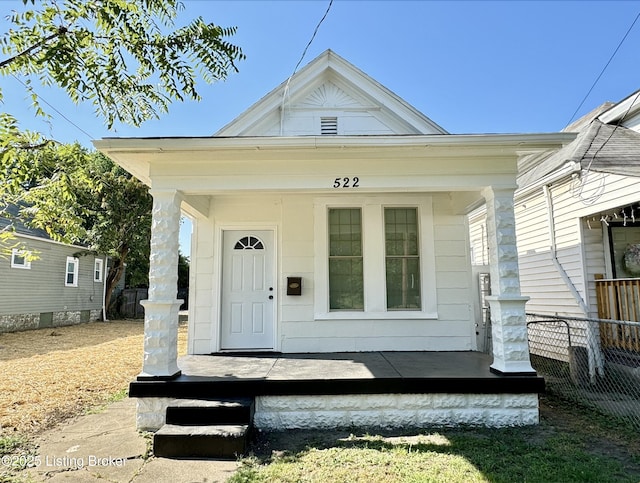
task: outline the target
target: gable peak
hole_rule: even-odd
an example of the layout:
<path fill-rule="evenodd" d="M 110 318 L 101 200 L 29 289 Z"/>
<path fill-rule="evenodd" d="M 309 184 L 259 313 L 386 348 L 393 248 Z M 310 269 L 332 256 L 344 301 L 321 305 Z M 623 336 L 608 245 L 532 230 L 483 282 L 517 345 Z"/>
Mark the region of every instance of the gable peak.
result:
<path fill-rule="evenodd" d="M 446 131 L 388 89 L 328 48 L 321 54 L 286 80 L 233 121 L 217 132 L 214 136 L 290 136 L 319 134 L 321 127 L 320 117 L 325 110 L 336 111 L 341 110 L 352 118 L 341 131 L 342 135 L 381 134 L 446 134 Z M 291 114 L 295 110 L 307 111 L 307 114 Z M 354 111 L 362 111 L 357 116 Z"/>

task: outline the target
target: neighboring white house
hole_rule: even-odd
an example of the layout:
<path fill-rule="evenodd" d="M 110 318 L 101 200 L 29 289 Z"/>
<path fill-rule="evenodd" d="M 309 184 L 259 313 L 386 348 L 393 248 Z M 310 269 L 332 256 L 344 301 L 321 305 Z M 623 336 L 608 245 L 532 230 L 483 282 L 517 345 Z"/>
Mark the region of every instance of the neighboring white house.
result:
<path fill-rule="evenodd" d="M 572 133 L 452 135 L 331 50 L 325 52 L 210 138 L 104 138 L 94 145 L 149 186 L 154 199 L 149 300 L 145 302 L 146 319 L 143 375 L 147 377 L 172 377 L 179 373 L 176 351 L 178 308 L 175 292 L 180 210 L 193 219 L 188 348 L 190 355 L 237 351 L 326 352 L 349 351 L 471 351 L 476 349 L 474 298 L 467 215 L 482 203 L 488 207 L 487 241 L 492 269 L 494 348 L 492 370 L 501 373 L 532 373 L 527 343 L 524 305 L 527 299 L 520 294 L 513 205 L 518 159 L 561 148 L 575 139 Z"/>
<path fill-rule="evenodd" d="M 94 255 L 84 247 L 60 243 L 53 240 L 42 230 L 29 228 L 17 221 L 12 223 L 9 219 L 0 217 L 0 231 L 13 223 L 17 247 L 13 248 L 9 256 L 5 258 L 0 257 L 0 332 L 6 332 L 74 324 L 98 320 L 102 318 L 107 257 Z"/>
<path fill-rule="evenodd" d="M 606 103 L 566 128 L 566 132 L 577 131 L 578 135 L 574 142 L 556 152 L 522 158 L 519 162 L 518 188 L 515 193 L 515 213 L 522 295 L 528 295 L 527 312 L 538 314 L 640 321 L 640 272 L 631 271 L 624 261 L 626 250 L 640 242 L 640 90 L 617 104 Z M 487 222 L 484 207 L 469 215 L 472 261 L 475 266 L 489 264 L 486 246 Z M 592 370 L 599 353 L 599 334 L 586 332 L 581 343 L 592 348 Z M 635 346 L 640 347 L 640 334 L 634 333 Z"/>

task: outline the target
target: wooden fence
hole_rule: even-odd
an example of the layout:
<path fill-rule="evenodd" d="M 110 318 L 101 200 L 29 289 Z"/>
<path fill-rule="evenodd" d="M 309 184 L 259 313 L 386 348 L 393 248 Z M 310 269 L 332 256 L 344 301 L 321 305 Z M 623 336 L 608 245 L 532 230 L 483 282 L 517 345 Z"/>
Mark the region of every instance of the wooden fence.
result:
<path fill-rule="evenodd" d="M 631 322 L 640 322 L 640 279 L 610 279 L 596 278 L 596 289 L 598 309 L 598 318 Z M 637 324 L 603 324 L 600 328 L 602 348 L 617 348 L 636 352 L 640 352 L 640 329 Z"/>
<path fill-rule="evenodd" d="M 122 290 L 122 302 L 120 308 L 121 315 L 128 318 L 140 318 L 144 317 L 144 309 L 140 303 L 140 301 L 148 298 L 148 288 L 131 288 Z"/>

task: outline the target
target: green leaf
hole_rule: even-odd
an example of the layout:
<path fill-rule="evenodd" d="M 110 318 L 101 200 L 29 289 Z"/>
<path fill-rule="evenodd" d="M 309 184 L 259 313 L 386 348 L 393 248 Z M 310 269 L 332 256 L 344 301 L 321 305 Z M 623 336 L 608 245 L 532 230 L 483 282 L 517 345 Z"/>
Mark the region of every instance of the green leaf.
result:
<path fill-rule="evenodd" d="M 184 6 L 176 0 L 69 0 L 63 1 L 41 0 L 36 11 L 31 2 L 24 2 L 24 10 L 11 16 L 12 28 L 0 38 L 6 58 L 0 61 L 0 74 L 26 78 L 35 73 L 43 85 L 58 85 L 74 103 L 91 102 L 96 112 L 110 129 L 117 122 L 139 125 L 166 112 L 171 102 L 200 98 L 197 88 L 198 79 L 210 83 L 225 79 L 229 72 L 237 71 L 237 63 L 245 58 L 240 48 L 226 40 L 236 34 L 236 27 L 221 27 L 198 18 L 186 26 L 172 31 L 176 18 Z M 37 113 L 43 114 L 44 109 L 34 106 Z"/>

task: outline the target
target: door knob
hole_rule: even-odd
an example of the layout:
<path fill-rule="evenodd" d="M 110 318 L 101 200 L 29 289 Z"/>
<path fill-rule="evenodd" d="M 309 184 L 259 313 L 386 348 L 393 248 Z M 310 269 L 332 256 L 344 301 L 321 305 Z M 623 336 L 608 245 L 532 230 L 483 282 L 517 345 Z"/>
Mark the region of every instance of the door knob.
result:
<path fill-rule="evenodd" d="M 268 299 L 269 297 L 269 300 L 272 300 L 274 298 L 273 295 L 269 295 Z"/>

